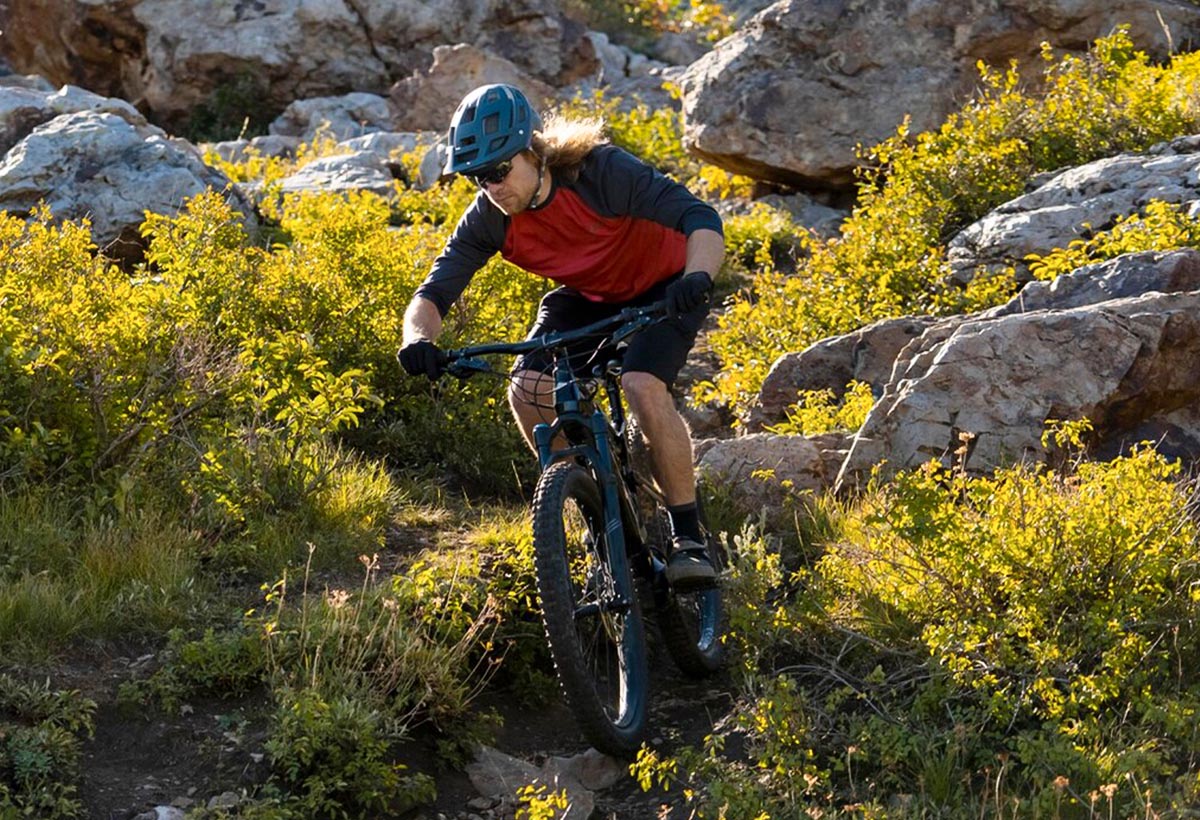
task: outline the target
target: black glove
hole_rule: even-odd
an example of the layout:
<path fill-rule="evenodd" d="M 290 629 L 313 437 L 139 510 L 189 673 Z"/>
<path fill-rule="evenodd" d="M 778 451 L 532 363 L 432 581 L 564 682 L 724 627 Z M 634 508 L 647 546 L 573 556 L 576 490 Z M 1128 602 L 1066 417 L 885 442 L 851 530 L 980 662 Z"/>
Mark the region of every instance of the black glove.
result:
<path fill-rule="evenodd" d="M 431 341 L 421 339 L 405 345 L 398 351 L 397 358 L 406 372 L 411 376 L 425 375 L 431 380 L 437 380 L 442 374 L 445 362 L 445 356 L 439 347 Z"/>
<path fill-rule="evenodd" d="M 689 313 L 707 302 L 713 283 L 710 274 L 704 271 L 694 271 L 685 274 L 666 288 L 664 296 L 669 317 L 674 318 L 680 315 Z"/>

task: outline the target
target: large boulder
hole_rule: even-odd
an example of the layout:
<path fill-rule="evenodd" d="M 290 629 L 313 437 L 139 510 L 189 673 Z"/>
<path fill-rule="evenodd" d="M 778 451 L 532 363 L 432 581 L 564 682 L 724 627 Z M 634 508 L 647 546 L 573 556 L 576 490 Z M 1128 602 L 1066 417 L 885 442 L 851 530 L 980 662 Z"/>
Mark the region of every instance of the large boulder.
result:
<path fill-rule="evenodd" d="M 542 109 L 553 96 L 553 88 L 537 79 L 511 61 L 474 46 L 460 44 L 452 46 L 439 46 L 433 49 L 433 63 L 428 70 L 417 71 L 392 86 L 389 96 L 393 120 L 398 128 L 406 130 L 445 131 L 458 104 L 472 89 L 487 83 L 510 83 L 522 89 L 536 108 Z"/>
<path fill-rule="evenodd" d="M 55 93 L 41 92 L 41 103 L 11 89 L 0 90 L 0 130 L 10 142 L 0 162 L 0 210 L 24 216 L 41 203 L 48 205 L 55 216 L 64 219 L 90 219 L 96 243 L 110 256 L 129 262 L 140 258 L 144 247 L 138 231 L 146 212 L 175 213 L 189 197 L 211 189 L 225 192 L 251 221 L 254 209 L 220 172 L 204 164 L 196 148 L 181 140 L 170 139 L 126 104 L 67 88 Z"/>
<path fill-rule="evenodd" d="M 684 78 L 685 141 L 694 153 L 724 168 L 758 178 L 801 187 L 843 187 L 853 184 L 857 144 L 872 145 L 892 135 L 907 115 L 915 132 L 937 127 L 971 93 L 978 79 L 977 60 L 1004 67 L 1013 59 L 1031 66 L 1025 74 L 1038 72 L 1040 44 L 1045 41 L 1065 50 L 1082 50 L 1120 24 L 1128 24 L 1135 44 L 1161 57 L 1174 45 L 1200 40 L 1200 6 L 1180 0 L 885 0 L 867 3 L 850 0 L 784 0 L 762 11 L 689 68 Z"/>
<path fill-rule="evenodd" d="M 337 0 L 244 0 L 205 4 L 190 0 L 10 0 L 0 48 L 16 71 L 42 74 L 55 83 L 74 82 L 100 93 L 132 100 L 160 124 L 173 128 L 187 123 L 195 110 L 216 105 L 270 119 L 293 100 L 359 91 L 384 94 L 393 82 L 429 65 L 431 49 L 440 44 L 471 43 L 503 56 L 543 82 L 560 83 L 576 78 L 592 52 L 584 27 L 565 16 L 553 0 L 453 0 L 437 4 L 419 0 L 382 0 L 366 3 Z"/>
<path fill-rule="evenodd" d="M 1045 458 L 1041 438 L 1049 419 L 1092 419 L 1101 446 L 1114 453 L 1152 431 L 1173 442 L 1174 454 L 1192 460 L 1200 458 L 1200 428 L 1191 427 L 1200 398 L 1200 255 L 1191 250 L 1157 255 L 1135 254 L 1074 274 L 1056 288 L 1037 285 L 1025 301 L 1020 296 L 1002 308 L 974 316 L 949 319 L 929 329 L 902 352 L 888 386 L 856 436 L 838 479 L 841 484 L 858 482 L 882 461 L 890 471 L 909 469 L 931 459 L 955 461 L 971 472 L 985 472 L 1016 460 Z"/>

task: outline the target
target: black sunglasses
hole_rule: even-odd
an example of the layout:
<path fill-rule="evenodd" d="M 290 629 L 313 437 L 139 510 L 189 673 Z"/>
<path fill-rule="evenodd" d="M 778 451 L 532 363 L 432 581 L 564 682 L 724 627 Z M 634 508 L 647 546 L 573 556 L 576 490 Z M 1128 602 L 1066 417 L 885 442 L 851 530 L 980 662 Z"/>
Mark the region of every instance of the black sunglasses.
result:
<path fill-rule="evenodd" d="M 512 169 L 512 160 L 504 160 L 499 162 L 487 169 L 474 173 L 468 173 L 467 176 L 477 185 L 481 188 L 485 188 L 489 184 L 498 184 L 504 181 Z"/>

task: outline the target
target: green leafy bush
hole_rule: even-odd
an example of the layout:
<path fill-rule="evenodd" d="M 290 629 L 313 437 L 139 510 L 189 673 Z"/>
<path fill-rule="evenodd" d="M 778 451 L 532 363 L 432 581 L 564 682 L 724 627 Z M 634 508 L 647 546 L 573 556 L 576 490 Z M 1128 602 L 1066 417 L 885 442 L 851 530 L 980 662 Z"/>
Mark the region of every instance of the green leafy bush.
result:
<path fill-rule="evenodd" d="M 823 559 L 779 583 L 797 592 L 770 605 L 770 590 L 733 598 L 731 642 L 743 656 L 745 697 L 737 717 L 747 755 L 731 760 L 716 737 L 677 756 L 646 755 L 639 771 L 646 784 L 682 780 L 699 787 L 694 801 L 701 817 L 790 817 L 819 809 L 826 817 L 863 811 L 873 816 L 1143 816 L 1149 807 L 1166 814 L 1185 810 L 1197 797 L 1193 753 L 1200 688 L 1192 671 L 1200 657 L 1200 534 L 1191 515 L 1192 485 L 1180 483 L 1180 468 L 1145 447 L 1107 464 L 1085 463 L 1066 473 L 1019 465 L 986 478 L 963 477 L 933 463 L 868 493 L 837 520 Z M 763 551 L 748 551 L 757 565 L 776 566 Z"/>
<path fill-rule="evenodd" d="M 279 781 L 290 797 L 284 803 L 301 817 L 350 818 L 399 814 L 436 797 L 433 782 L 427 775 L 404 775 L 405 767 L 392 761 L 388 753 L 390 733 L 386 715 L 370 703 L 346 695 L 324 698 L 318 690 L 281 690 L 273 735 L 265 744 Z"/>

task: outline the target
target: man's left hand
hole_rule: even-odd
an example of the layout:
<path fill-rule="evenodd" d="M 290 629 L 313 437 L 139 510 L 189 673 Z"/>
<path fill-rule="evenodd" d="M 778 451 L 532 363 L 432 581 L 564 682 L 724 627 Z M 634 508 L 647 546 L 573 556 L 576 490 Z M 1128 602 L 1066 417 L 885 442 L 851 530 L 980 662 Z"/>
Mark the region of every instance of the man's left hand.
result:
<path fill-rule="evenodd" d="M 673 318 L 683 314 L 689 313 L 707 302 L 713 286 L 713 281 L 709 273 L 702 271 L 694 271 L 685 274 L 679 279 L 670 285 L 665 292 L 665 299 L 669 316 Z"/>

